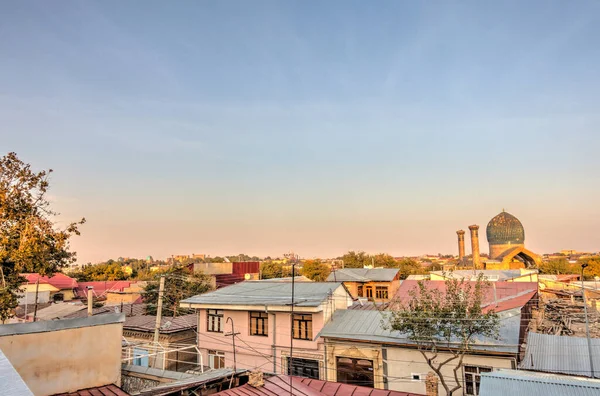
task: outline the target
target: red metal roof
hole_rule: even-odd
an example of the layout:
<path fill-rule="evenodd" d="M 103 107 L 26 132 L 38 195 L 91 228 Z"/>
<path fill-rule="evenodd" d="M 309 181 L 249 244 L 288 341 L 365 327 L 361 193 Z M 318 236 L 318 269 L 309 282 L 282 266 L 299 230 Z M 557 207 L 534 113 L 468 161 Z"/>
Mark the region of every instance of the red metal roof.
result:
<path fill-rule="evenodd" d="M 263 396 L 286 395 L 319 396 L 345 396 L 349 395 L 358 396 L 423 396 L 419 394 L 396 391 L 384 390 L 339 383 L 298 377 L 292 377 L 292 393 L 290 393 L 290 376 L 281 375 L 264 379 L 264 385 L 256 388 L 246 384 L 240 387 L 235 388 L 216 393 L 215 396 Z"/>
<path fill-rule="evenodd" d="M 79 282 L 76 291 L 76 295 L 81 298 L 87 298 L 87 287 L 93 287 L 93 293 L 94 297 L 104 297 L 107 292 L 111 291 L 118 292 L 122 292 L 125 288 L 129 287 L 134 282 L 126 281 L 93 281 L 91 282 Z"/>
<path fill-rule="evenodd" d="M 538 286 L 538 282 L 511 282 L 498 281 L 490 283 L 496 288 L 494 293 L 494 287 L 489 287 L 486 291 L 484 298 L 484 311 L 493 309 L 498 312 L 523 306 L 532 298 L 537 294 Z M 417 288 L 420 281 L 412 280 L 404 280 L 394 297 L 394 301 L 405 302 L 411 298 L 409 292 L 410 291 Z M 423 281 L 426 287 L 440 290 L 442 293 L 446 291 L 446 281 Z M 465 283 L 471 282 L 467 280 Z"/>
<path fill-rule="evenodd" d="M 36 273 L 23 273 L 22 276 L 26 278 L 29 284 L 35 284 L 39 278 L 39 283 L 46 283 L 51 285 L 61 290 L 66 289 L 75 289 L 78 285 L 77 281 L 73 278 L 61 273 L 57 273 L 49 278 L 46 276 L 40 276 Z"/>
<path fill-rule="evenodd" d="M 80 390 L 70 393 L 66 393 L 56 394 L 52 396 L 130 396 L 130 395 L 115 385 L 114 384 L 98 387 L 84 389 Z"/>

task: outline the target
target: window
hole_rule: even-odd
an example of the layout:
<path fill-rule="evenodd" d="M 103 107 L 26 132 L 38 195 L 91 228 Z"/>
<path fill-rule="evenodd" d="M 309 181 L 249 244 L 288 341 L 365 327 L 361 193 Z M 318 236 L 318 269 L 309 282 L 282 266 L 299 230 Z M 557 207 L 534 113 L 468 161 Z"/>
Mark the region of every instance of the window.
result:
<path fill-rule="evenodd" d="M 210 350 L 208 351 L 209 361 L 209 365 L 211 369 L 217 369 L 224 368 L 225 366 L 225 353 L 220 351 Z"/>
<path fill-rule="evenodd" d="M 223 311 L 221 310 L 207 309 L 207 332 L 223 332 Z"/>
<path fill-rule="evenodd" d="M 374 388 L 374 381 L 373 362 L 372 360 L 337 357 L 336 361 L 337 367 L 337 382 L 345 383 L 353 385 L 364 386 Z"/>
<path fill-rule="evenodd" d="M 372 299 L 373 297 L 373 290 L 372 286 L 367 286 L 366 289 L 366 296 L 368 299 Z"/>
<path fill-rule="evenodd" d="M 411 377 L 412 381 L 421 381 L 422 379 L 421 374 L 417 373 L 411 373 Z"/>
<path fill-rule="evenodd" d="M 140 348 L 134 348 L 133 351 L 133 355 L 134 359 L 132 360 L 132 364 L 136 366 L 149 367 L 149 362 L 148 351 L 144 349 Z"/>
<path fill-rule="evenodd" d="M 291 375 L 310 378 L 315 379 L 319 379 L 319 361 L 315 360 L 295 358 L 294 356 L 293 362 L 292 369 L 290 374 L 290 359 L 291 358 L 287 357 L 287 368 L 288 366 L 287 374 Z"/>
<path fill-rule="evenodd" d="M 263 336 L 268 336 L 268 314 L 264 312 L 250 312 L 250 335 Z"/>
<path fill-rule="evenodd" d="M 358 297 L 363 297 L 363 285 L 358 285 L 358 292 L 357 290 Z"/>
<path fill-rule="evenodd" d="M 384 286 L 376 286 L 376 298 L 379 299 L 388 299 L 388 287 Z"/>
<path fill-rule="evenodd" d="M 479 395 L 480 379 L 480 374 L 483 373 L 492 371 L 492 369 L 488 367 L 468 366 L 464 366 L 464 373 L 465 395 Z"/>
<path fill-rule="evenodd" d="M 296 339 L 308 340 L 312 340 L 312 314 L 294 314 L 293 321 L 293 338 Z"/>

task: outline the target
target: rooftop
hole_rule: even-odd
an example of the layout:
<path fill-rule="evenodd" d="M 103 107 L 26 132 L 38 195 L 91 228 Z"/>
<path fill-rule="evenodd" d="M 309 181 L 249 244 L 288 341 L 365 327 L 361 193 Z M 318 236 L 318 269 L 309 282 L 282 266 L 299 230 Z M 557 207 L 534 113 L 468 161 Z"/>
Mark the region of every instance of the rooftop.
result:
<path fill-rule="evenodd" d="M 386 313 L 375 310 L 337 310 L 330 321 L 324 326 L 318 336 L 328 338 L 363 341 L 378 343 L 405 345 L 416 345 L 415 341 L 409 339 L 407 335 L 393 330 L 385 329 Z M 520 310 L 510 310 L 499 313 L 501 325 L 499 331 L 500 338 L 496 340 L 487 338 L 474 340 L 471 350 L 485 352 L 518 353 L 520 322 Z M 450 343 L 449 347 L 455 345 Z"/>
<path fill-rule="evenodd" d="M 272 282 L 266 281 L 246 281 L 203 294 L 194 296 L 181 301 L 182 306 L 189 304 L 226 305 L 235 306 L 233 305 L 285 306 L 291 304 L 291 283 L 276 281 Z M 333 282 L 299 282 L 295 284 L 295 306 L 304 307 L 318 307 L 342 284 Z"/>
<path fill-rule="evenodd" d="M 105 386 L 89 388 L 76 391 L 76 392 L 56 394 L 52 396 L 129 396 L 129 394 L 125 392 L 114 384 L 106 385 Z"/>
<path fill-rule="evenodd" d="M 521 369 L 584 376 L 591 377 L 591 371 L 588 356 L 588 352 L 587 339 L 582 337 L 562 336 L 528 332 L 527 343 L 525 356 L 520 366 Z M 592 338 L 593 359 L 595 376 L 600 378 L 600 339 Z"/>
<path fill-rule="evenodd" d="M 47 283 L 59 289 L 72 289 L 76 288 L 78 284 L 76 279 L 70 277 L 66 275 L 61 273 L 57 273 L 51 277 L 41 276 L 36 273 L 23 273 L 22 276 L 26 278 L 28 283 L 32 284 L 36 283 L 39 278 L 39 283 Z"/>
<path fill-rule="evenodd" d="M 122 311 L 125 315 L 125 320 L 123 326 L 124 330 L 147 332 L 154 332 L 156 323 L 156 316 L 146 315 L 146 304 L 123 304 L 123 310 Z M 197 314 L 190 314 L 173 317 L 165 316 L 161 317 L 161 325 L 160 334 L 169 334 L 190 329 L 195 329 L 197 326 Z M 121 306 L 116 304 L 115 306 L 106 306 L 93 309 L 93 317 L 105 314 L 120 312 Z M 66 316 L 68 318 L 76 318 L 87 317 L 87 310 L 82 310 Z"/>
<path fill-rule="evenodd" d="M 481 374 L 480 395 L 489 396 L 524 395 L 531 396 L 594 396 L 600 394 L 600 380 L 596 380 L 585 378 L 517 370 L 501 369 L 499 370 Z"/>
<path fill-rule="evenodd" d="M 351 282 L 388 281 L 394 280 L 400 270 L 396 268 L 345 268 L 343 269 L 338 269 L 330 274 L 327 279 L 328 282 Z"/>
<path fill-rule="evenodd" d="M 456 270 L 451 272 L 437 271 L 433 271 L 430 273 L 435 275 L 450 279 L 451 278 L 473 280 L 477 279 L 479 275 L 482 275 L 484 279 L 491 280 L 504 281 L 532 275 L 537 275 L 537 270 L 528 270 L 524 271 L 518 270 Z"/>
<path fill-rule="evenodd" d="M 264 385 L 259 387 L 253 387 L 248 384 L 235 388 L 216 393 L 215 396 L 268 396 L 281 395 L 316 396 L 345 396 L 349 395 L 362 396 L 423 396 L 419 394 L 387 390 L 378 389 L 326 381 L 297 377 L 291 377 L 283 375 L 264 378 Z M 290 378 L 292 378 L 292 391 L 290 394 Z"/>

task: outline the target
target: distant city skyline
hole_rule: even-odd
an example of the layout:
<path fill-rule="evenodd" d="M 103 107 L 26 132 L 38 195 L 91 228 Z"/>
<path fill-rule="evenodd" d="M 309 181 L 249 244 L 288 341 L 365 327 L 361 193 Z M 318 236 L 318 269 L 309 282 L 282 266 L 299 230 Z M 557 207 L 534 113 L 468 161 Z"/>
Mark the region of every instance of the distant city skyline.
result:
<path fill-rule="evenodd" d="M 71 244 L 84 264 L 121 256 L 162 258 L 183 253 L 274 255 L 293 250 L 303 257 L 337 256 L 351 250 L 402 255 L 457 252 L 455 231 L 476 223 L 482 227 L 504 208 L 522 221 L 528 247 L 539 254 L 567 249 L 600 251 L 600 154 L 600 116 L 597 108 L 600 101 L 600 3 L 595 1 L 465 2 L 288 2 L 266 1 L 247 2 L 62 2 L 26 1 L 0 4 L 0 146 L 3 155 L 12 150 L 36 169 L 54 168 L 50 193 L 63 221 L 88 220 Z M 486 252 L 485 232 L 481 232 L 482 252 Z"/>

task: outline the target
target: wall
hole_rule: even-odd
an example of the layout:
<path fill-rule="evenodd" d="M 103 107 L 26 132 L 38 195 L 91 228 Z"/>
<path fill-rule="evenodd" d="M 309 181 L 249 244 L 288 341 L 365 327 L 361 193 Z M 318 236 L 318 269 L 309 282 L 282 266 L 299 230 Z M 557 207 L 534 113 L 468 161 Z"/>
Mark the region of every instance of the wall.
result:
<path fill-rule="evenodd" d="M 127 358 L 127 364 L 133 365 L 133 349 L 145 349 L 148 353 L 148 364 L 149 367 L 165 370 L 176 371 L 182 372 L 197 367 L 198 361 L 198 354 L 196 348 L 189 348 L 183 349 L 185 345 L 196 346 L 196 335 L 194 329 L 190 329 L 168 334 L 159 334 L 159 343 L 164 348 L 157 348 L 148 344 L 153 341 L 154 333 L 129 330 L 124 331 L 123 336 L 128 342 L 133 343 L 131 347 L 126 349 L 123 358 Z M 169 349 L 181 349 L 180 351 L 162 352 Z M 171 344 L 177 344 L 175 347 Z"/>
<path fill-rule="evenodd" d="M 35 305 L 35 291 L 31 292 L 32 291 L 25 291 L 19 299 L 18 302 L 19 305 L 24 305 L 26 304 L 31 305 Z M 50 302 L 50 290 L 44 291 L 38 291 L 38 303 L 42 304 Z"/>
<path fill-rule="evenodd" d="M 390 282 L 385 282 L 381 281 L 377 282 L 373 281 L 369 282 L 343 282 L 349 292 L 354 298 L 358 298 L 358 286 L 361 285 L 363 286 L 363 296 L 361 297 L 366 297 L 366 287 L 372 287 L 373 291 L 373 296 L 375 300 L 380 301 L 389 301 L 394 295 L 398 289 L 400 285 L 399 280 L 395 280 Z M 388 287 L 388 299 L 376 299 L 375 296 L 376 286 L 383 286 Z"/>
<path fill-rule="evenodd" d="M 426 394 L 425 383 L 425 378 L 428 372 L 432 371 L 425 361 L 421 353 L 415 349 L 392 347 L 383 348 L 378 344 L 354 343 L 350 341 L 343 342 L 327 341 L 327 381 L 337 381 L 336 357 L 346 357 L 372 360 L 373 362 L 375 388 L 392 390 L 422 394 Z M 497 357 L 473 355 L 467 355 L 464 359 L 464 364 L 497 368 L 515 368 L 513 359 L 509 357 Z M 443 376 L 453 384 L 453 367 L 450 363 L 442 369 Z M 438 362 L 452 355 L 441 352 L 435 361 Z M 413 374 L 422 374 L 422 380 L 411 380 Z M 444 394 L 443 387 L 439 384 L 440 394 Z M 462 368 L 459 372 L 459 378 L 462 382 Z M 386 359 L 384 359 L 384 348 Z"/>
<path fill-rule="evenodd" d="M 112 384 L 120 385 L 122 330 L 124 315 L 108 314 L 88 318 L 6 325 L 0 326 L 0 348 L 35 395 L 44 395 L 71 392 L 81 389 Z"/>

